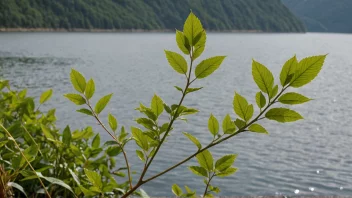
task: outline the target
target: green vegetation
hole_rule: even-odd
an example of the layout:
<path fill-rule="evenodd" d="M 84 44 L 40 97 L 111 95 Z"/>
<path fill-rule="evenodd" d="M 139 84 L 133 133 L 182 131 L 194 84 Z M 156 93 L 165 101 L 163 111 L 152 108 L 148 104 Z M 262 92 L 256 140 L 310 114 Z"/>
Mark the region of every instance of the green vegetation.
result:
<path fill-rule="evenodd" d="M 26 96 L 26 90 L 15 91 L 10 88 L 8 81 L 0 81 L 0 181 L 1 197 L 10 197 L 14 193 L 18 196 L 26 194 L 32 198 L 39 194 L 44 194 L 48 197 L 126 197 L 133 195 L 148 196 L 140 187 L 182 165 L 195 157 L 199 163 L 188 167 L 191 173 L 203 178 L 205 190 L 199 193 L 187 186 L 184 187 L 185 191 L 177 184 L 170 184 L 171 191 L 178 197 L 195 197 L 201 194 L 209 198 L 220 192 L 220 187 L 214 186 L 213 178 L 230 176 L 236 172 L 237 168 L 233 166 L 237 156 L 236 154 L 227 154 L 215 160 L 209 149 L 231 139 L 242 133 L 250 133 L 269 134 L 262 124 L 265 119 L 285 123 L 304 119 L 299 113 L 291 109 L 272 106 L 280 104 L 295 105 L 308 102 L 310 99 L 300 94 L 285 90 L 302 87 L 312 81 L 319 73 L 327 55 L 309 57 L 298 61 L 295 56 L 288 60 L 283 66 L 280 75 L 280 83 L 276 84 L 275 80 L 270 70 L 259 62 L 253 60 L 252 65 L 253 78 L 259 89 L 255 97 L 258 108 L 257 115 L 254 114 L 255 105 L 249 103 L 247 99 L 236 92 L 233 101 L 233 111 L 238 116 L 235 120 L 228 114 L 220 121 L 211 114 L 208 121 L 204 121 L 213 140 L 207 143 L 203 143 L 190 133 L 183 133 L 190 141 L 184 144 L 194 144 L 194 150 L 181 161 L 154 175 L 146 176 L 154 160 L 167 140 L 176 132 L 174 123 L 185 121 L 188 116 L 197 114 L 199 110 L 183 105 L 189 94 L 196 94 L 203 87 L 192 87 L 193 82 L 202 80 L 208 77 L 218 69 L 226 58 L 225 56 L 216 56 L 199 61 L 199 58 L 205 49 L 206 43 L 206 33 L 199 19 L 191 12 L 184 25 L 183 32 L 176 30 L 176 42 L 182 54 L 165 50 L 166 57 L 172 69 L 184 77 L 185 84 L 183 88 L 175 86 L 176 90 L 180 92 L 180 100 L 169 105 L 155 94 L 148 105 L 141 104 L 135 109 L 143 115 L 135 120 L 139 127 L 131 126 L 130 135 L 124 127 L 120 127 L 115 116 L 108 114 L 108 126 L 101 121 L 100 114 L 110 102 L 112 94 L 101 97 L 95 105 L 90 100 L 95 94 L 95 84 L 93 79 L 88 80 L 79 72 L 72 68 L 70 78 L 75 92 L 64 96 L 79 107 L 77 112 L 85 114 L 98 122 L 99 126 L 113 138 L 102 145 L 99 134 L 95 134 L 90 126 L 73 132 L 68 125 L 63 131 L 55 128 L 55 109 L 45 113 L 36 108 L 34 99 Z M 134 142 L 138 148 L 135 153 L 144 165 L 140 175 L 130 176 L 136 168 L 131 166 L 124 148 Z M 47 102 L 53 93 L 51 89 L 40 95 L 39 104 Z M 158 118 L 162 115 L 169 117 L 168 122 Z"/>
<path fill-rule="evenodd" d="M 262 1 L 264 0 L 223 0 L 219 1 L 209 0 L 153 0 L 151 1 L 139 0 L 44 0 L 2 0 L 0 3 L 0 27 L 15 28 L 62 28 L 70 30 L 75 28 L 90 29 L 143 29 L 148 30 L 181 29 L 183 24 L 183 20 L 188 14 L 190 9 L 199 16 L 203 22 L 205 29 L 221 31 L 230 30 L 249 30 L 269 32 L 300 32 L 305 31 L 304 25 L 278 0 Z"/>
<path fill-rule="evenodd" d="M 283 0 L 283 3 L 298 17 L 304 22 L 309 32 L 333 32 L 348 33 L 352 33 L 352 11 L 352 0 L 311 0 L 307 1 L 299 0 Z"/>

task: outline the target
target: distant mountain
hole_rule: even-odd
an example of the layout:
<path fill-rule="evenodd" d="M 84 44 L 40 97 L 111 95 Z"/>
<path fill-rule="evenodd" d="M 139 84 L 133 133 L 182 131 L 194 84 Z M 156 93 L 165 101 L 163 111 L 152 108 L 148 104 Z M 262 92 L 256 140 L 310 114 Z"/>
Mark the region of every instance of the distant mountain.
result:
<path fill-rule="evenodd" d="M 299 20 L 284 6 L 280 0 L 0 0 L 0 28 L 63 28 L 68 30 L 77 29 L 134 29 L 159 30 L 181 28 L 185 19 L 191 10 L 201 19 L 206 29 L 219 31 L 232 30 L 248 30 L 268 32 L 301 32 L 306 31 L 303 23 Z"/>
<path fill-rule="evenodd" d="M 352 0 L 282 0 L 285 5 L 298 17 L 304 22 L 308 30 L 312 32 L 331 32 L 352 33 Z"/>

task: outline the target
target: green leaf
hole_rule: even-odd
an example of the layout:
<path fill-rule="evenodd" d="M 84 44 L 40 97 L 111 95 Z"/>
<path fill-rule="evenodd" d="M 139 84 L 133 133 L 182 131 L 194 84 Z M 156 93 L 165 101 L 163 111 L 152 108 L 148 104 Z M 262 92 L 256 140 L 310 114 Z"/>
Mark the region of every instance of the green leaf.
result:
<path fill-rule="evenodd" d="M 274 108 L 272 109 L 271 109 L 266 113 L 265 117 L 271 120 L 273 120 L 284 123 L 287 122 L 293 122 L 304 118 L 298 113 L 292 110 L 284 108 Z"/>
<path fill-rule="evenodd" d="M 198 149 L 201 149 L 202 146 L 198 139 L 190 134 L 191 133 L 183 132 L 184 135 L 197 146 Z"/>
<path fill-rule="evenodd" d="M 235 95 L 233 103 L 235 113 L 241 118 L 245 120 L 246 122 L 252 118 L 254 112 L 253 105 L 249 105 L 246 99 L 240 95 L 236 92 Z"/>
<path fill-rule="evenodd" d="M 151 108 L 154 114 L 158 117 L 161 115 L 164 110 L 164 103 L 160 97 L 156 95 L 154 95 L 151 102 Z"/>
<path fill-rule="evenodd" d="M 81 185 L 79 185 L 80 190 L 82 191 L 85 196 L 90 197 L 97 195 L 99 193 L 93 192 L 85 188 Z"/>
<path fill-rule="evenodd" d="M 179 86 L 174 86 L 177 90 L 183 93 L 183 92 L 182 88 L 178 87 Z"/>
<path fill-rule="evenodd" d="M 222 157 L 218 160 L 216 161 L 215 165 L 215 169 L 220 172 L 224 171 L 233 165 L 234 162 L 237 156 L 238 155 L 232 154 L 228 155 L 226 155 Z"/>
<path fill-rule="evenodd" d="M 188 39 L 190 46 L 195 46 L 193 45 L 197 44 L 197 40 L 200 40 L 195 38 L 204 30 L 202 25 L 199 19 L 191 12 L 185 22 L 183 30 L 185 37 Z"/>
<path fill-rule="evenodd" d="M 72 133 L 71 135 L 70 127 L 67 125 L 63 132 L 62 141 L 65 145 L 69 146 L 71 142 L 72 138 Z"/>
<path fill-rule="evenodd" d="M 186 93 L 186 94 L 190 93 L 195 92 L 203 88 L 204 87 L 201 87 L 197 88 L 187 88 Z"/>
<path fill-rule="evenodd" d="M 266 100 L 265 96 L 261 93 L 263 92 L 258 92 L 256 95 L 256 102 L 259 108 L 261 108 L 265 107 L 266 103 Z"/>
<path fill-rule="evenodd" d="M 196 45 L 194 46 L 193 51 L 192 57 L 193 59 L 194 60 L 200 56 L 204 51 L 206 42 L 206 33 L 204 30 L 200 35 L 199 33 L 200 38 Z"/>
<path fill-rule="evenodd" d="M 288 93 L 286 93 L 279 98 L 278 101 L 284 104 L 291 104 L 289 105 L 301 104 L 309 101 L 312 100 L 298 93 L 290 92 Z"/>
<path fill-rule="evenodd" d="M 272 88 L 274 84 L 274 78 L 271 72 L 265 66 L 260 63 L 253 60 L 252 65 L 252 75 L 254 80 L 262 92 L 269 94 L 270 94 Z"/>
<path fill-rule="evenodd" d="M 149 147 L 148 140 L 147 138 L 149 138 L 144 134 L 143 133 L 140 129 L 135 127 L 131 127 L 132 135 L 133 135 L 133 139 L 135 139 L 137 145 L 143 149 L 144 151 L 148 151 Z"/>
<path fill-rule="evenodd" d="M 213 170 L 213 159 L 212 155 L 208 150 L 204 150 L 204 151 L 196 155 L 196 157 L 201 167 L 205 168 L 206 170 L 211 171 Z"/>
<path fill-rule="evenodd" d="M 196 166 L 191 166 L 187 168 L 189 168 L 189 170 L 190 170 L 196 175 L 206 177 L 208 177 L 208 173 L 206 169 L 202 167 Z"/>
<path fill-rule="evenodd" d="M 68 190 L 74 194 L 74 193 L 71 187 L 68 185 L 63 181 L 59 179 L 51 177 L 46 177 L 41 174 L 43 173 L 37 172 L 37 174 L 39 177 L 44 179 L 49 182 L 49 183 L 58 185 L 62 187 L 63 187 Z"/>
<path fill-rule="evenodd" d="M 146 128 L 150 130 L 153 130 L 153 128 L 155 125 L 153 121 L 147 118 L 140 118 L 136 119 L 136 121 L 139 125 L 140 124 Z"/>
<path fill-rule="evenodd" d="M 112 94 L 108 94 L 110 95 L 107 95 L 101 98 L 97 103 L 95 107 L 95 113 L 97 114 L 101 113 L 109 102 L 112 96 Z"/>
<path fill-rule="evenodd" d="M 96 149 L 100 147 L 100 137 L 99 132 L 94 138 L 92 142 L 92 148 Z"/>
<path fill-rule="evenodd" d="M 227 169 L 226 170 L 216 174 L 216 176 L 220 177 L 224 177 L 229 176 L 235 173 L 238 169 L 234 167 L 231 167 Z"/>
<path fill-rule="evenodd" d="M 281 71 L 280 76 L 280 81 L 282 86 L 285 86 L 291 82 L 293 76 L 292 76 L 297 68 L 298 62 L 296 56 L 294 56 L 285 63 Z M 291 77 L 288 76 L 292 75 L 291 76 Z"/>
<path fill-rule="evenodd" d="M 224 134 L 231 134 L 236 130 L 236 126 L 232 120 L 231 119 L 230 115 L 228 114 L 227 114 L 224 119 L 222 125 L 223 130 Z"/>
<path fill-rule="evenodd" d="M 142 198 L 150 198 L 150 196 L 142 189 L 140 189 L 140 194 Z"/>
<path fill-rule="evenodd" d="M 240 129 L 246 126 L 246 122 L 242 120 L 238 119 L 235 120 L 235 125 Z"/>
<path fill-rule="evenodd" d="M 91 110 L 84 108 L 78 110 L 76 111 L 90 116 L 93 116 L 93 112 L 92 114 Z"/>
<path fill-rule="evenodd" d="M 198 64 L 195 70 L 195 74 L 196 78 L 201 79 L 206 77 L 210 75 L 216 70 L 217 70 L 225 58 L 227 56 L 217 56 L 207 59 L 204 60 Z"/>
<path fill-rule="evenodd" d="M 182 196 L 183 192 L 181 188 L 176 184 L 173 184 L 172 189 L 173 194 L 174 194 L 178 197 Z"/>
<path fill-rule="evenodd" d="M 108 117 L 108 122 L 111 129 L 115 132 L 117 130 L 118 124 L 118 123 L 115 117 L 111 114 L 109 114 Z"/>
<path fill-rule="evenodd" d="M 83 93 L 84 93 L 86 86 L 86 81 L 83 75 L 79 72 L 73 69 L 71 69 L 70 77 L 71 81 L 71 82 L 73 86 L 78 92 Z"/>
<path fill-rule="evenodd" d="M 258 124 L 252 124 L 249 128 L 248 127 L 249 131 L 260 133 L 268 134 L 267 130 L 265 128 Z"/>
<path fill-rule="evenodd" d="M 51 132 L 45 125 L 41 124 L 41 128 L 45 137 L 48 139 L 55 140 L 55 139 Z"/>
<path fill-rule="evenodd" d="M 277 95 L 278 91 L 278 85 L 274 86 L 274 89 L 273 87 L 270 93 L 269 96 L 270 100 L 271 99 L 275 97 Z"/>
<path fill-rule="evenodd" d="M 50 89 L 42 93 L 41 97 L 40 98 L 40 104 L 42 104 L 46 102 L 48 100 L 49 100 L 52 95 L 53 91 L 54 90 Z"/>
<path fill-rule="evenodd" d="M 184 35 L 182 31 L 176 30 L 176 41 L 179 48 L 184 54 L 189 55 L 190 53 L 190 48 L 189 44 Z"/>
<path fill-rule="evenodd" d="M 324 63 L 326 56 L 327 55 L 323 55 L 319 56 L 314 56 L 306 58 L 305 58 L 298 63 L 297 69 L 294 73 L 293 79 L 289 85 L 292 87 L 296 88 L 301 87 L 312 81 L 318 74 L 320 71 Z"/>
<path fill-rule="evenodd" d="M 23 193 L 25 196 L 26 197 L 27 197 L 27 193 L 26 195 L 24 188 L 20 185 L 18 183 L 12 182 L 8 182 L 7 185 L 8 186 L 16 189 Z"/>
<path fill-rule="evenodd" d="M 142 151 L 138 150 L 136 150 L 136 153 L 140 160 L 144 162 L 145 162 L 145 160 L 144 153 Z"/>
<path fill-rule="evenodd" d="M 87 82 L 85 92 L 85 97 L 86 95 L 87 99 L 89 99 L 94 95 L 95 91 L 95 84 L 93 79 L 91 79 Z"/>
<path fill-rule="evenodd" d="M 102 189 L 103 185 L 102 180 L 100 179 L 102 179 L 100 174 L 94 171 L 89 170 L 85 168 L 84 170 L 85 174 L 90 182 L 91 182 L 93 186 L 97 187 L 98 189 Z"/>
<path fill-rule="evenodd" d="M 63 96 L 69 99 L 69 100 L 78 105 L 82 105 L 86 103 L 86 101 L 81 95 L 77 94 L 73 94 L 69 93 L 70 94 L 66 94 Z"/>
<path fill-rule="evenodd" d="M 208 128 L 211 133 L 214 137 L 218 134 L 219 130 L 219 123 L 217 119 L 215 119 L 217 118 L 212 115 L 214 114 L 211 114 L 209 119 L 208 122 Z"/>
<path fill-rule="evenodd" d="M 188 67 L 187 62 L 183 56 L 175 52 L 165 50 L 166 57 L 171 67 L 177 72 L 181 74 L 186 74 L 188 69 Z"/>
<path fill-rule="evenodd" d="M 70 169 L 68 169 L 72 177 L 77 184 L 80 185 L 80 181 L 78 176 Z"/>
<path fill-rule="evenodd" d="M 110 157 L 116 156 L 122 152 L 121 148 L 119 147 L 121 146 L 110 146 L 112 147 L 108 147 L 108 150 L 107 148 L 106 152 Z"/>

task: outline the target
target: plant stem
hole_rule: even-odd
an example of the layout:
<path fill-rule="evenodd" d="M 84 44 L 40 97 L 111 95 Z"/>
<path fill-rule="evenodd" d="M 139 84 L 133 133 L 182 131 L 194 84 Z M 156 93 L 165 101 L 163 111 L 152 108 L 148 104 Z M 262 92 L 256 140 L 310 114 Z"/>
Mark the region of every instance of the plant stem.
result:
<path fill-rule="evenodd" d="M 93 115 L 98 122 L 102 127 L 117 143 L 119 147 L 120 147 L 124 157 L 127 168 L 129 180 L 130 189 L 134 188 L 133 187 L 132 184 L 132 180 L 130 168 L 128 160 L 127 155 L 123 147 L 123 146 L 117 139 L 105 126 L 99 118 L 97 114 L 95 112 L 90 104 L 89 100 L 86 98 L 87 103 L 86 103 L 90 109 Z"/>
<path fill-rule="evenodd" d="M 21 150 L 19 146 L 16 141 L 8 130 L 1 124 L 0 125 L 0 126 L 6 133 L 11 139 L 15 144 L 15 145 L 21 154 L 22 156 L 25 160 L 33 172 L 37 177 L 41 184 L 44 189 L 45 192 L 48 197 L 51 198 L 51 197 L 44 184 L 40 178 L 37 174 L 37 173 L 29 161 Z"/>
<path fill-rule="evenodd" d="M 208 189 L 209 186 L 212 179 L 215 175 L 215 173 L 213 173 L 213 174 L 209 179 L 206 185 L 206 187 L 205 191 L 203 195 L 203 198 L 206 196 Z"/>

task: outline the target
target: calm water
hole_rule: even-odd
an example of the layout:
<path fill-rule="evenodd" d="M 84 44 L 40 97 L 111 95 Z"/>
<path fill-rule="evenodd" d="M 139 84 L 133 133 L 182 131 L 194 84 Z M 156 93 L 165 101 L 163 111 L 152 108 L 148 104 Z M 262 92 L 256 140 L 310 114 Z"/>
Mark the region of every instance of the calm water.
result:
<path fill-rule="evenodd" d="M 186 98 L 186 105 L 201 109 L 200 113 L 190 118 L 188 123 L 178 123 L 171 137 L 154 162 L 149 174 L 154 174 L 181 160 L 196 149 L 180 133 L 186 131 L 195 135 L 205 144 L 210 141 L 210 135 L 207 129 L 207 122 L 210 112 L 221 119 L 228 113 L 235 117 L 232 108 L 233 95 L 236 91 L 249 98 L 252 103 L 257 89 L 251 77 L 251 59 L 253 58 L 268 66 L 277 77 L 283 63 L 295 54 L 300 58 L 312 55 L 329 53 L 325 66 L 317 79 L 298 91 L 315 99 L 308 104 L 293 107 L 304 116 L 305 120 L 290 124 L 280 124 L 264 120 L 263 125 L 270 131 L 270 136 L 254 134 L 243 134 L 213 149 L 214 155 L 236 153 L 240 154 L 235 165 L 241 169 L 231 178 L 214 180 L 214 185 L 220 186 L 222 190 L 221 195 L 273 195 L 278 194 L 295 195 L 295 190 L 300 195 L 352 195 L 352 154 L 351 150 L 352 136 L 352 102 L 351 98 L 352 88 L 352 35 L 334 34 L 209 34 L 208 39 L 208 47 L 202 58 L 212 55 L 228 55 L 220 69 L 212 76 L 195 83 L 199 86 L 205 86 L 203 90 Z M 111 103 L 101 116 L 106 117 L 108 111 L 116 115 L 121 125 L 129 126 L 135 125 L 133 121 L 139 114 L 133 110 L 141 102 L 148 103 L 155 92 L 169 104 L 177 103 L 181 94 L 174 89 L 173 85 L 183 86 L 184 81 L 183 76 L 175 73 L 168 65 L 163 53 L 163 49 L 177 50 L 173 34 L 119 34 L 97 33 L 1 33 L 0 38 L 0 61 L 1 77 L 11 80 L 13 86 L 20 88 L 29 88 L 29 93 L 38 98 L 41 92 L 52 87 L 55 93 L 53 98 L 44 108 L 57 107 L 58 125 L 62 127 L 69 124 L 74 128 L 97 124 L 91 119 L 75 112 L 75 107 L 61 95 L 72 91 L 69 80 L 70 68 L 75 68 L 84 73 L 86 77 L 94 77 L 97 87 L 97 95 L 101 96 L 111 92 L 115 93 Z M 175 183 L 195 188 L 200 194 L 204 189 L 202 178 L 194 176 L 183 166 L 142 187 L 150 194 L 156 196 L 164 196 L 171 195 L 171 185 Z M 137 171 L 143 168 L 135 156 L 131 157 L 133 169 Z M 129 155 L 134 155 L 135 144 L 131 143 L 128 148 Z M 104 136 L 105 140 L 109 139 L 99 127 L 94 127 Z M 196 164 L 194 160 L 187 165 Z"/>

